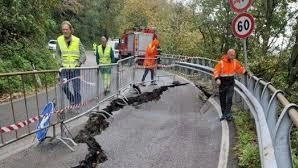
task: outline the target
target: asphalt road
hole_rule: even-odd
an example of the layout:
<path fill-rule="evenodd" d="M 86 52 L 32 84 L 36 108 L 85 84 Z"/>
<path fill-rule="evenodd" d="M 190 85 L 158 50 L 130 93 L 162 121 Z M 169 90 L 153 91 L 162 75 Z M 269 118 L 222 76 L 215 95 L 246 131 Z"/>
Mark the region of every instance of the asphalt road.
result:
<path fill-rule="evenodd" d="M 205 113 L 198 113 L 202 103 L 198 99 L 199 92 L 191 85 L 182 87 L 172 88 L 161 96 L 160 100 L 156 102 L 150 102 L 137 107 L 127 107 L 120 111 L 113 121 L 109 128 L 96 138 L 108 155 L 109 160 L 100 165 L 100 167 L 113 168 L 167 168 L 213 168 L 217 166 L 219 153 L 221 134 L 221 125 L 218 121 L 217 114 L 214 109 L 210 109 Z"/>
<path fill-rule="evenodd" d="M 163 93 L 159 101 L 154 101 L 143 104 L 136 107 L 131 106 L 127 106 L 116 112 L 110 126 L 102 134 L 95 137 L 107 155 L 109 159 L 97 167 L 120 168 L 162 168 L 213 168 L 217 166 L 219 154 L 221 138 L 221 126 L 218 120 L 218 114 L 212 106 L 203 113 L 199 113 L 202 103 L 199 98 L 199 91 L 192 85 L 170 88 L 170 89 Z M 29 148 L 0 161 L 0 168 L 7 168 L 14 167 L 23 168 L 32 167 L 57 168 L 76 166 L 80 160 L 84 159 L 87 149 L 86 144 L 81 144 L 75 148 L 76 152 L 70 152 L 63 144 L 54 142 L 52 143 L 44 143 L 37 146 L 32 146 Z M 153 90 L 153 86 L 142 87 L 142 90 Z M 83 125 L 74 128 L 77 132 Z"/>

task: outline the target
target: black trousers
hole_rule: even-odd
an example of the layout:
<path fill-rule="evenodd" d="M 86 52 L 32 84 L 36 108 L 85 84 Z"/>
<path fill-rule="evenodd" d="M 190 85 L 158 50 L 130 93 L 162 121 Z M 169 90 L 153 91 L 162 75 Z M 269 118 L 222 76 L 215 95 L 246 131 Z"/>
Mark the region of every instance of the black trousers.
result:
<path fill-rule="evenodd" d="M 234 84 L 227 85 L 221 84 L 219 87 L 219 91 L 220 103 L 223 115 L 223 117 L 227 117 L 231 116 L 231 112 L 232 100 L 234 92 Z"/>
<path fill-rule="evenodd" d="M 69 82 L 63 84 L 62 87 L 63 90 L 68 99 L 72 105 L 81 103 L 80 84 L 80 78 L 75 78 L 80 76 L 80 70 L 78 69 L 63 69 L 60 74 L 63 81 L 64 80 L 71 80 L 73 89 L 73 95 L 69 88 Z"/>

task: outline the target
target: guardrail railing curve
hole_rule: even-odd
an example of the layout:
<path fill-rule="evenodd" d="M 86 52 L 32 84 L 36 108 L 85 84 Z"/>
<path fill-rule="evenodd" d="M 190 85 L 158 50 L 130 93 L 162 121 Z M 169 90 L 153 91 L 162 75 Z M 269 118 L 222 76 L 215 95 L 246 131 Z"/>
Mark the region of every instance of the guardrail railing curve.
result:
<path fill-rule="evenodd" d="M 289 102 L 285 97 L 282 91 L 275 89 L 272 84 L 254 76 L 251 79 L 246 76 L 236 81 L 235 91 L 242 97 L 254 117 L 257 130 L 262 167 L 268 168 L 277 167 L 282 168 L 286 167 L 289 168 L 293 167 L 290 144 L 290 136 L 291 127 L 293 124 L 298 128 L 298 118 L 297 105 L 289 103 Z M 175 55 L 166 54 L 161 56 L 165 63 L 171 63 L 175 62 L 176 70 L 186 69 L 200 73 L 206 78 L 212 79 L 211 75 L 216 61 L 208 58 L 200 57 L 180 57 L 179 61 Z"/>

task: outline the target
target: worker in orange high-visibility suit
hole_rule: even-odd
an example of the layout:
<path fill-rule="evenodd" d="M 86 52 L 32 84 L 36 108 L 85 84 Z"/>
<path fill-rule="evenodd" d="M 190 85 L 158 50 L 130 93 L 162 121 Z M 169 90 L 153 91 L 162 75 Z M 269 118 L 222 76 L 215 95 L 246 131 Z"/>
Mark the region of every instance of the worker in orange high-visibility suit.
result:
<path fill-rule="evenodd" d="M 156 66 L 157 46 L 158 48 L 159 42 L 157 39 L 154 39 L 148 46 L 145 53 L 144 62 L 143 64 L 145 69 L 142 79 L 142 81 L 141 85 L 144 86 L 145 86 L 145 84 L 144 82 L 147 75 L 150 70 L 151 73 L 151 83 L 152 85 L 156 85 L 155 81 L 154 80 L 154 69 Z"/>
<path fill-rule="evenodd" d="M 235 58 L 236 53 L 234 49 L 229 49 L 226 55 L 224 55 L 220 61 L 215 65 L 214 70 L 214 78 L 216 82 L 217 85 L 219 85 L 219 92 L 220 102 L 222 113 L 223 114 L 220 119 L 220 121 L 224 120 L 228 120 L 228 121 L 232 120 L 231 110 L 233 94 L 234 94 L 234 89 L 235 81 L 234 79 L 236 74 L 246 74 L 250 76 L 251 76 L 251 74 L 247 72 L 243 66 Z"/>

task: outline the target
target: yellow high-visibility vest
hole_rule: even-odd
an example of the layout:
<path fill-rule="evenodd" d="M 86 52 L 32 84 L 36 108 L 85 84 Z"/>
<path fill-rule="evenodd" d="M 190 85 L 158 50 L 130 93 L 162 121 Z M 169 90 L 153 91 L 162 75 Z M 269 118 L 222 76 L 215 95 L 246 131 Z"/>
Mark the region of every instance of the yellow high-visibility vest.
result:
<path fill-rule="evenodd" d="M 61 52 L 62 66 L 66 68 L 74 68 L 78 64 L 80 55 L 79 47 L 80 39 L 72 35 L 70 45 L 68 46 L 64 39 L 64 36 L 62 35 L 57 38 L 57 41 L 59 45 Z"/>
<path fill-rule="evenodd" d="M 98 46 L 99 62 L 101 64 L 110 64 L 111 62 L 112 61 L 110 56 L 111 52 L 111 47 L 108 45 L 106 45 L 104 53 L 103 50 L 102 45 L 100 45 Z"/>

